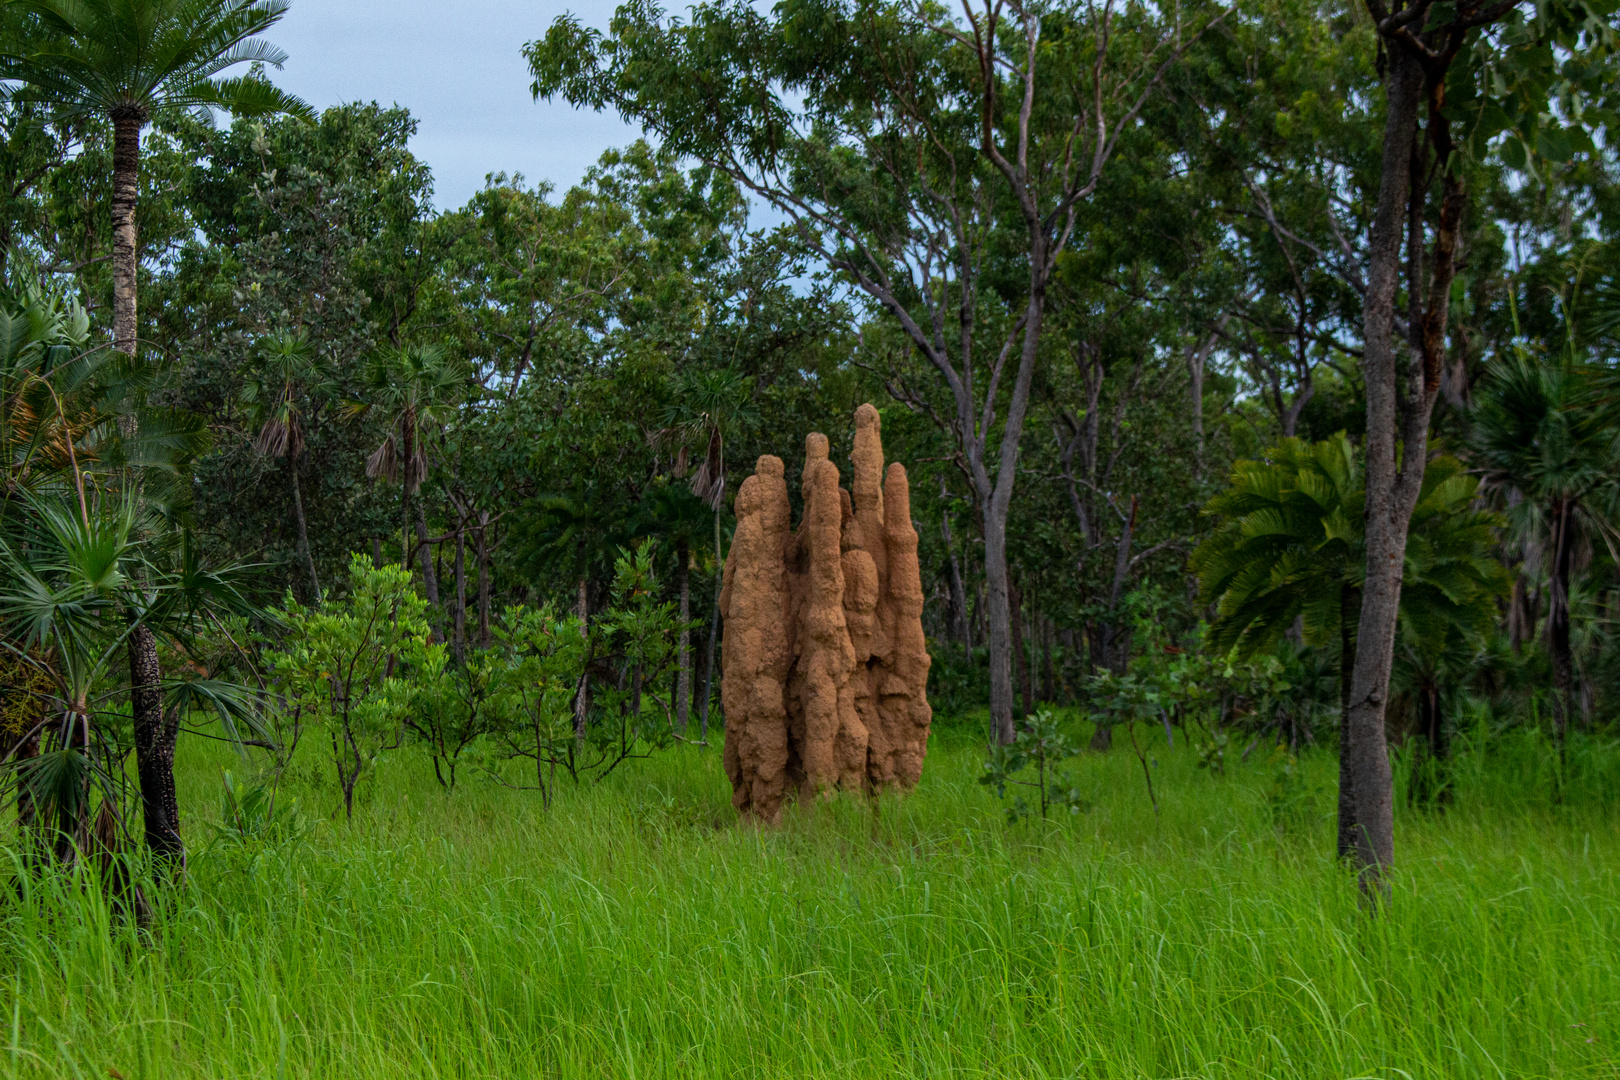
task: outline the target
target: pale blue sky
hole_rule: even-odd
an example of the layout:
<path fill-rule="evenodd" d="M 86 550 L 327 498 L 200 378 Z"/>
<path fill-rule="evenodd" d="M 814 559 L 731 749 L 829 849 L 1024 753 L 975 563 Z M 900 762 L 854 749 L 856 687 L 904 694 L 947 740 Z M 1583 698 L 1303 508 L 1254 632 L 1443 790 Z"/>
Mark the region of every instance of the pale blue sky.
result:
<path fill-rule="evenodd" d="M 561 190 L 577 181 L 603 150 L 631 142 L 637 135 L 612 113 L 578 112 L 565 105 L 533 102 L 521 46 L 542 34 L 556 16 L 571 10 L 589 24 L 604 28 L 617 0 L 294 0 L 288 15 L 265 37 L 291 54 L 283 71 L 271 74 L 276 83 L 320 108 L 360 99 L 407 106 L 420 123 L 411 149 L 433 168 L 436 205 L 445 210 L 463 204 L 491 171 L 521 172 L 531 181 L 550 180 Z"/>

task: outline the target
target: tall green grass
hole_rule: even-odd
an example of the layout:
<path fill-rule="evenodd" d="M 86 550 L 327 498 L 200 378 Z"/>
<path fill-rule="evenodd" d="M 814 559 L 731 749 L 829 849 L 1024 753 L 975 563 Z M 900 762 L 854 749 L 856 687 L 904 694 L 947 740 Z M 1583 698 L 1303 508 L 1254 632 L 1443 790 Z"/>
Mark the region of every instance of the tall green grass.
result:
<path fill-rule="evenodd" d="M 1490 754 L 1464 747 L 1456 803 L 1443 815 L 1400 808 L 1394 901 L 1387 916 L 1369 920 L 1330 854 L 1333 762 L 1324 754 L 1292 767 L 1261 750 L 1212 777 L 1185 748 L 1152 744 L 1162 815 L 1155 819 L 1129 749 L 1078 763 L 1096 804 L 1087 814 L 1012 827 L 976 777 L 980 757 L 968 738 L 945 735 L 914 795 L 869 804 L 854 798 L 796 808 L 765 830 L 735 822 L 717 751 L 681 750 L 560 798 L 549 815 L 529 796 L 470 781 L 446 796 L 412 757 L 387 762 L 348 823 L 329 787 L 289 784 L 318 825 L 300 842 L 256 848 L 204 843 L 228 757 L 191 746 L 182 779 L 193 854 L 190 878 L 144 939 L 105 906 L 95 889 L 57 880 L 16 884 L 0 905 L 0 1068 L 6 1076 L 121 1077 L 945 1077 L 1614 1077 L 1620 1057 L 1620 837 L 1608 782 L 1620 769 L 1603 746 L 1572 754 L 1562 802 L 1527 788 L 1557 762 L 1532 740 Z"/>

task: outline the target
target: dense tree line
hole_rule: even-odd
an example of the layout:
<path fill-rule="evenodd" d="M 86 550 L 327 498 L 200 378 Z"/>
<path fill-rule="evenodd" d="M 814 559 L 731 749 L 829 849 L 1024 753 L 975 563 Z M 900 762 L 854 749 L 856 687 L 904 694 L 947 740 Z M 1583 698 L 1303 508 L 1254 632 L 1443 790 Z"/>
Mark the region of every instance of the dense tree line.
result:
<path fill-rule="evenodd" d="M 1080 705 L 1101 751 L 1122 722 L 1177 724 L 1215 760 L 1227 731 L 1341 752 L 1340 849 L 1376 877 L 1392 861 L 1390 738 L 1423 749 L 1412 796 L 1443 802 L 1452 733 L 1460 723 L 1546 723 L 1553 747 L 1608 726 L 1619 692 L 1615 361 L 1620 329 L 1614 12 L 1603 3 L 1238 4 L 1153 7 L 798 0 L 770 10 L 718 0 L 679 18 L 630 2 L 603 35 L 565 17 L 527 44 L 536 95 L 619 112 L 646 131 L 562 193 L 497 171 L 464 207 L 437 212 L 407 110 L 357 102 L 315 114 L 267 78 L 282 56 L 261 41 L 285 5 L 151 0 L 170 51 L 144 52 L 120 5 L 37 2 L 5 7 L 0 130 L 5 349 L 7 727 L 12 759 L 59 763 L 17 771 L 20 806 L 54 800 L 62 846 L 88 842 L 93 805 L 117 806 L 123 756 L 134 750 L 152 850 L 180 853 L 172 777 L 174 740 L 203 704 L 281 756 L 314 718 L 330 726 L 344 801 L 388 739 L 421 742 L 447 786 L 464 759 L 506 783 L 522 757 L 548 793 L 556 773 L 594 776 L 664 740 L 708 740 L 717 721 L 717 595 L 735 488 L 760 453 L 786 453 L 819 429 L 846 455 L 854 406 L 879 403 L 888 452 L 911 467 L 940 707 L 988 712 L 987 735 L 1003 746 L 1063 746 L 1041 705 Z M 117 584 L 83 566 L 91 533 L 116 547 Z M 349 687 L 322 680 L 339 653 L 372 674 Z M 387 603 L 388 636 L 361 613 Z"/>

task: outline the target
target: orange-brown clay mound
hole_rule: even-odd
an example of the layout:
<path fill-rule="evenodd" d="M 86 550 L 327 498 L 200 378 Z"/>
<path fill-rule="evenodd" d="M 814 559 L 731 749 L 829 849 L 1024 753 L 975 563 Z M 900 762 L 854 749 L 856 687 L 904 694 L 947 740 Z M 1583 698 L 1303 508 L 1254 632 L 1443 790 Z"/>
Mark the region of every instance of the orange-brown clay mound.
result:
<path fill-rule="evenodd" d="M 932 714 L 925 695 L 929 659 L 921 624 L 922 594 L 907 475 L 897 462 L 884 471 L 878 411 L 868 403 L 857 410 L 852 492 L 842 489 L 823 434 L 808 437 L 803 478 L 804 514 L 796 534 L 792 532 L 781 459 L 764 455 L 736 498 L 737 531 L 726 565 L 721 607 L 724 624 L 721 689 L 726 718 L 725 764 L 739 811 L 775 821 L 787 796 L 914 786 L 920 777 Z"/>

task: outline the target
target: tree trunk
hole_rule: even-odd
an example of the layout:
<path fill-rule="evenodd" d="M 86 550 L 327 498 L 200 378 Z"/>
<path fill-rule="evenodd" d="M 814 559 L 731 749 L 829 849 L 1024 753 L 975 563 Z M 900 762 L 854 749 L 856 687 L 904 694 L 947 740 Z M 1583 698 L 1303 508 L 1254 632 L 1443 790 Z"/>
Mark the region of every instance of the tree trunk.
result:
<path fill-rule="evenodd" d="M 301 486 L 298 454 L 289 455 L 289 466 L 294 504 L 298 547 L 309 574 L 313 590 L 312 597 L 314 603 L 320 604 L 322 594 L 308 536 L 306 512 L 301 495 Z"/>
<path fill-rule="evenodd" d="M 467 649 L 466 620 L 467 593 L 465 535 L 463 530 L 459 525 L 455 536 L 454 559 L 455 588 L 456 592 L 453 631 L 454 651 L 458 664 L 465 664 Z"/>
<path fill-rule="evenodd" d="M 702 701 L 700 703 L 700 741 L 706 743 L 709 724 L 710 703 L 713 696 L 713 684 L 716 656 L 716 649 L 721 630 L 720 613 L 720 598 L 724 575 L 724 562 L 719 515 L 717 510 L 714 517 L 714 543 L 717 561 L 717 574 L 715 584 L 715 592 L 706 647 L 706 662 Z"/>
<path fill-rule="evenodd" d="M 436 641 L 444 641 L 440 611 L 440 596 L 433 558 L 433 545 L 429 543 L 429 538 L 423 501 L 419 498 L 415 500 L 417 544 L 420 550 L 425 594 L 429 603 L 428 616 L 433 629 L 433 636 Z"/>
<path fill-rule="evenodd" d="M 581 674 L 581 684 L 575 703 L 574 733 L 577 740 L 583 740 L 586 734 L 589 714 L 589 674 L 586 672 Z M 578 589 L 576 613 L 580 621 L 582 635 L 588 637 L 589 604 L 588 579 L 583 577 L 578 581 Z"/>
<path fill-rule="evenodd" d="M 688 728 L 692 682 L 690 637 L 690 549 L 687 539 L 683 536 L 677 541 L 676 556 L 676 566 L 679 600 L 680 633 L 678 638 L 675 722 L 677 732 L 684 736 Z"/>
<path fill-rule="evenodd" d="M 1355 666 L 1353 638 L 1350 619 L 1352 588 L 1347 585 L 1341 587 L 1339 679 L 1340 703 L 1339 744 L 1339 778 L 1336 855 L 1341 859 L 1347 858 L 1353 851 L 1355 832 L 1355 803 L 1349 750 L 1350 740 L 1349 727 L 1351 682 Z"/>
<path fill-rule="evenodd" d="M 155 859 L 173 868 L 184 869 L 185 852 L 179 831 L 179 813 L 174 771 L 174 761 L 179 723 L 178 715 L 168 716 L 163 707 L 160 669 L 155 636 L 144 624 L 132 629 L 127 641 L 131 686 L 131 702 L 137 769 L 143 810 L 145 841 Z"/>
<path fill-rule="evenodd" d="M 996 738 L 1003 745 L 1011 744 L 1016 737 L 1012 681 L 1013 643 L 1011 637 L 1011 598 L 1005 547 L 1005 521 L 995 522 L 987 503 L 985 530 L 986 538 L 985 551 L 987 627 L 990 667 L 990 711 L 992 727 Z"/>
<path fill-rule="evenodd" d="M 955 624 L 951 629 L 955 632 L 963 651 L 965 660 L 971 661 L 971 631 L 965 590 L 951 529 L 949 512 L 946 506 L 947 491 L 943 477 L 941 477 L 942 521 L 942 533 L 949 562 L 950 585 Z"/>
<path fill-rule="evenodd" d="M 138 347 L 138 240 L 136 210 L 140 165 L 141 131 L 146 121 L 144 113 L 137 109 L 124 108 L 114 111 L 113 186 L 111 210 L 113 238 L 113 325 L 115 349 L 131 357 L 136 355 Z"/>
<path fill-rule="evenodd" d="M 1057 698 L 1053 653 L 1054 647 L 1055 628 L 1049 619 L 1041 618 L 1038 622 L 1042 652 L 1042 699 L 1049 703 L 1055 703 Z"/>
<path fill-rule="evenodd" d="M 1366 896 L 1387 898 L 1384 870 L 1393 864 L 1393 783 L 1386 738 L 1385 717 L 1399 611 L 1403 562 L 1412 509 L 1419 492 L 1426 455 L 1428 417 L 1436 387 L 1419 384 L 1419 399 L 1402 402 L 1401 384 L 1411 382 L 1396 350 L 1394 304 L 1400 281 L 1400 254 L 1410 204 L 1423 198 L 1421 178 L 1415 186 L 1413 173 L 1422 72 L 1416 59 L 1402 45 L 1388 49 L 1386 76 L 1387 108 L 1380 189 L 1368 247 L 1368 285 L 1364 309 L 1364 370 L 1367 400 L 1366 469 L 1366 564 L 1348 720 L 1348 771 L 1354 808 L 1353 846 Z M 1413 216 L 1409 270 L 1421 264 L 1423 243 L 1421 212 Z M 1419 313 L 1421 290 L 1411 298 L 1413 315 Z"/>
<path fill-rule="evenodd" d="M 1569 600 L 1569 585 L 1572 569 L 1573 548 L 1572 505 L 1566 500 L 1561 500 L 1553 506 L 1552 559 L 1549 576 L 1549 601 L 1545 627 L 1553 677 L 1555 738 L 1561 749 L 1574 716 L 1574 683 Z"/>
<path fill-rule="evenodd" d="M 487 512 L 481 511 L 477 540 L 476 554 L 479 572 L 478 591 L 479 642 L 481 648 L 488 648 L 492 643 L 490 616 L 492 585 L 487 534 L 489 522 Z"/>

